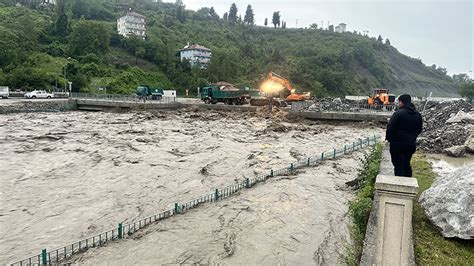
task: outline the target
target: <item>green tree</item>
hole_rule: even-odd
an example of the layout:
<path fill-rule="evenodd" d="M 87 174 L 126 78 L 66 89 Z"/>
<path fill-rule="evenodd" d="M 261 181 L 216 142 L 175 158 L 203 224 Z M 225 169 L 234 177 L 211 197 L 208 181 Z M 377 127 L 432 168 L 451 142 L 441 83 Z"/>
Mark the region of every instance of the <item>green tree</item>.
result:
<path fill-rule="evenodd" d="M 215 7 L 211 7 L 209 11 L 209 14 L 211 18 L 215 20 L 219 20 L 220 19 L 219 15 L 216 12 L 214 8 Z"/>
<path fill-rule="evenodd" d="M 273 14 L 272 21 L 273 26 L 274 24 L 274 28 L 275 28 L 280 25 L 280 11 L 275 11 Z"/>
<path fill-rule="evenodd" d="M 68 35 L 69 31 L 69 19 L 66 13 L 66 0 L 58 0 L 56 4 L 57 13 L 57 17 L 55 22 L 54 33 L 54 34 L 58 36 L 65 37 Z"/>
<path fill-rule="evenodd" d="M 82 17 L 84 17 L 88 19 L 90 18 L 90 7 L 88 2 L 83 0 L 74 0 L 72 1 L 71 10 L 74 19 L 79 19 Z"/>
<path fill-rule="evenodd" d="M 264 23 L 265 28 L 268 24 L 268 18 L 265 18 Z"/>
<path fill-rule="evenodd" d="M 247 6 L 246 13 L 244 19 L 244 23 L 248 25 L 253 25 L 255 24 L 254 19 L 254 13 L 251 5 L 250 4 Z"/>
<path fill-rule="evenodd" d="M 385 45 L 390 46 L 391 44 L 389 39 L 387 38 L 385 41 Z"/>
<path fill-rule="evenodd" d="M 110 37 L 110 33 L 106 26 L 98 22 L 81 19 L 74 28 L 69 38 L 69 51 L 70 55 L 75 56 L 79 56 L 86 55 L 90 53 L 95 54 L 99 56 L 103 56 L 107 53 L 109 49 Z"/>
<path fill-rule="evenodd" d="M 234 3 L 232 3 L 228 14 L 228 21 L 232 23 L 236 23 L 238 18 L 237 15 L 238 10 L 236 4 Z"/>
<path fill-rule="evenodd" d="M 225 12 L 223 15 L 223 19 L 224 21 L 228 21 L 228 12 Z"/>
<path fill-rule="evenodd" d="M 472 81 L 467 74 L 463 73 L 459 73 L 461 74 L 453 74 L 453 81 L 457 84 L 461 84 L 461 85 L 465 83 L 472 82 Z"/>
<path fill-rule="evenodd" d="M 377 39 L 378 42 L 383 42 L 383 39 L 380 34 Z"/>
<path fill-rule="evenodd" d="M 464 84 L 460 86 L 460 88 L 459 92 L 461 96 L 467 98 L 469 102 L 473 102 L 472 101 L 474 97 L 474 82 L 470 81 L 470 82 Z"/>
<path fill-rule="evenodd" d="M 184 23 L 186 21 L 185 12 L 185 6 L 182 0 L 176 0 L 175 4 L 176 8 L 176 18 L 182 23 Z"/>
<path fill-rule="evenodd" d="M 316 23 L 312 23 L 309 27 L 310 29 L 315 30 L 319 27 L 318 26 Z"/>

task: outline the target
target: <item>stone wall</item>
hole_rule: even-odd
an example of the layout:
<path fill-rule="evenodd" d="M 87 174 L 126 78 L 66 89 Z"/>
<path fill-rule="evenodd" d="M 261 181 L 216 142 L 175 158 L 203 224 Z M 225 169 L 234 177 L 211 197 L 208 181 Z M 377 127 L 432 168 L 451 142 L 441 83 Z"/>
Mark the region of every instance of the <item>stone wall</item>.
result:
<path fill-rule="evenodd" d="M 31 101 L 25 101 L 12 103 L 10 104 L 0 105 L 0 114 L 16 113 L 29 112 L 56 112 L 74 110 L 76 109 L 75 103 L 67 100 L 42 101 L 40 100 L 33 100 Z"/>

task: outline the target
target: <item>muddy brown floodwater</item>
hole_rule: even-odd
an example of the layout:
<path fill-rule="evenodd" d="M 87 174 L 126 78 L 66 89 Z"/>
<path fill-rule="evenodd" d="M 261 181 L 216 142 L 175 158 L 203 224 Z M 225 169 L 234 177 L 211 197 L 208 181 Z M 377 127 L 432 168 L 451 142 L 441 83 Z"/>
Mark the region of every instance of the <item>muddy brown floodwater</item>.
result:
<path fill-rule="evenodd" d="M 53 249 L 117 226 L 119 222 L 132 221 L 170 208 L 174 202 L 183 202 L 244 179 L 272 168 L 279 168 L 299 159 L 318 154 L 360 137 L 382 133 L 382 129 L 366 124 L 326 124 L 310 122 L 288 123 L 280 112 L 271 116 L 263 114 L 188 110 L 157 113 L 87 113 L 83 112 L 35 113 L 0 115 L 0 160 L 1 164 L 0 195 L 0 263 L 5 264 L 39 253 L 42 248 Z M 87 264 L 108 263 L 112 264 L 159 263 L 220 263 L 263 264 L 286 263 L 297 264 L 320 263 L 332 264 L 337 262 L 348 238 L 347 221 L 347 202 L 354 194 L 344 187 L 344 183 L 355 178 L 361 151 L 351 155 L 311 168 L 302 169 L 294 175 L 276 178 L 216 204 L 208 204 L 182 215 L 168 219 L 144 229 L 133 237 L 74 257 L 72 261 Z"/>

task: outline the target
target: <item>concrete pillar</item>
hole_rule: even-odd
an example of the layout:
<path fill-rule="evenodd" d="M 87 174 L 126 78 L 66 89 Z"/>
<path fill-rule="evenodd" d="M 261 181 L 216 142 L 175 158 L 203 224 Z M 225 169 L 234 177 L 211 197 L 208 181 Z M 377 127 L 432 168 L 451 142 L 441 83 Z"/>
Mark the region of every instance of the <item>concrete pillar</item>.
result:
<path fill-rule="evenodd" d="M 412 178 L 382 175 L 378 175 L 376 181 L 375 187 L 378 199 L 376 248 L 375 261 L 375 265 L 408 265 L 412 264 L 413 258 L 411 258 L 412 254 L 412 219 L 413 203 L 418 191 L 418 184 L 416 179 Z"/>

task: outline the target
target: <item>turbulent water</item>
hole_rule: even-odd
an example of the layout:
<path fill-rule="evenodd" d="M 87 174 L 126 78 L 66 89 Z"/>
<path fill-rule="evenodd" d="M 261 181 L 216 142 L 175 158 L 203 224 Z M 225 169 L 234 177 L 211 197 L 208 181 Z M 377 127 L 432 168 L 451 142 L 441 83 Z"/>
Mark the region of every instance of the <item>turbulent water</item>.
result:
<path fill-rule="evenodd" d="M 123 114 L 70 112 L 56 113 L 35 113 L 0 115 L 0 160 L 2 169 L 0 182 L 0 263 L 4 264 L 39 253 L 42 248 L 56 248 L 114 227 L 120 222 L 131 221 L 170 208 L 174 202 L 183 202 L 272 168 L 277 168 L 299 159 L 318 154 L 360 137 L 380 133 L 380 129 L 366 125 L 333 125 L 313 123 L 287 123 L 282 115 L 252 114 L 189 110 L 158 113 L 127 113 Z M 145 263 L 226 263 L 275 264 L 337 263 L 348 237 L 347 227 L 346 204 L 353 194 L 343 187 L 345 182 L 354 178 L 361 153 L 357 152 L 352 155 L 312 168 L 303 169 L 295 175 L 276 178 L 216 204 L 209 204 L 151 226 L 129 239 L 74 257 L 74 261 L 89 264 L 103 263 L 120 264 Z"/>

